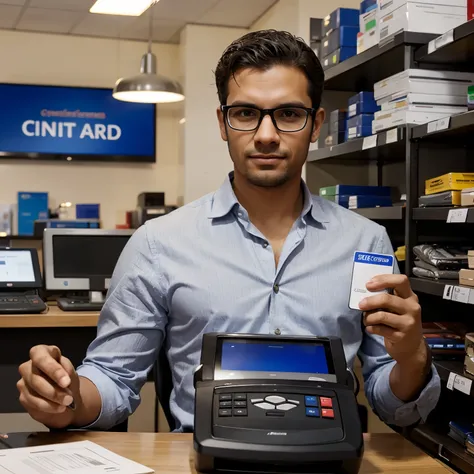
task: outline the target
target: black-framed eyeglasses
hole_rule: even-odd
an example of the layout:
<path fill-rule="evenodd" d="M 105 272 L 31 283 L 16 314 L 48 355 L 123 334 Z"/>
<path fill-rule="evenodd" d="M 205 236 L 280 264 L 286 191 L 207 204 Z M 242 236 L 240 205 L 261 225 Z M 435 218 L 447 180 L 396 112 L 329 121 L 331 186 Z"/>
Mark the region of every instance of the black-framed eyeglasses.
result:
<path fill-rule="evenodd" d="M 221 109 L 229 126 L 233 129 L 239 131 L 253 131 L 258 129 L 264 117 L 269 114 L 276 129 L 282 132 L 297 132 L 303 130 L 306 126 L 309 116 L 314 117 L 317 109 L 297 106 L 287 106 L 270 109 L 261 109 L 252 106 L 230 105 L 232 106 L 222 105 Z"/>

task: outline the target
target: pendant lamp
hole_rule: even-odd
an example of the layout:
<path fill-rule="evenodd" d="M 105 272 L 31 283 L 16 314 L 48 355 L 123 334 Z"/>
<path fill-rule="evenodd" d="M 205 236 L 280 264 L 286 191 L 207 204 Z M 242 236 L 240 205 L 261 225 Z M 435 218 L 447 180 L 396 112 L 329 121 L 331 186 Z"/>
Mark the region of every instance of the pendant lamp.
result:
<path fill-rule="evenodd" d="M 131 77 L 119 79 L 116 83 L 113 92 L 113 97 L 118 100 L 130 102 L 143 103 L 167 103 L 178 102 L 184 100 L 184 96 L 181 85 L 179 83 L 157 73 L 157 61 L 156 57 L 152 52 L 152 35 L 153 21 L 152 12 L 153 4 L 150 8 L 150 14 L 148 52 L 142 56 L 141 63 L 140 74 Z"/>

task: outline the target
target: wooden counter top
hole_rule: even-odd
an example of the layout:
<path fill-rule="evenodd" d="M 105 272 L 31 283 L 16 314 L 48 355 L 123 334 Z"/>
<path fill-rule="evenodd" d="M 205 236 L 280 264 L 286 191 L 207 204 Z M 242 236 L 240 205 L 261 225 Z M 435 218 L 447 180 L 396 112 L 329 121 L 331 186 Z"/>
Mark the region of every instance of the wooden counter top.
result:
<path fill-rule="evenodd" d="M 96 327 L 98 322 L 99 312 L 66 312 L 55 306 L 50 306 L 48 312 L 43 314 L 9 315 L 0 315 L 0 328 L 34 328 L 57 327 Z"/>
<path fill-rule="evenodd" d="M 71 432 L 67 433 L 39 433 L 33 439 L 35 444 L 49 444 L 63 442 L 90 440 L 116 453 L 153 469 L 160 474 L 195 474 L 192 458 L 193 451 L 191 434 L 145 433 L 130 433 Z M 397 433 L 390 434 L 374 434 L 364 435 L 365 445 L 365 451 L 360 474 L 374 474 L 379 473 L 392 474 L 445 474 L 452 471 L 436 460 L 430 457 Z"/>

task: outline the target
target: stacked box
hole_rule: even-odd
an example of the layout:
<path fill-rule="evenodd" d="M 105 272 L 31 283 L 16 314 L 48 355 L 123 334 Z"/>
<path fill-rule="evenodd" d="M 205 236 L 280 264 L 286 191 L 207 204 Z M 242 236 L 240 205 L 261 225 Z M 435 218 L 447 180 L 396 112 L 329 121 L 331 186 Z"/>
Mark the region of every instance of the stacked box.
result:
<path fill-rule="evenodd" d="M 450 191 L 461 191 L 470 188 L 474 186 L 474 173 L 460 173 L 452 172 L 441 176 L 429 179 L 425 181 L 425 193 L 429 195 L 441 192 Z"/>
<path fill-rule="evenodd" d="M 48 192 L 18 192 L 18 235 L 27 235 L 32 236 L 34 233 L 34 222 L 39 219 L 47 219 L 49 214 L 48 207 Z"/>
<path fill-rule="evenodd" d="M 406 124 L 422 124 L 467 111 L 465 91 L 468 86 L 474 84 L 474 74 L 448 71 L 438 71 L 418 69 L 409 69 L 374 84 L 374 96 L 377 103 L 381 107 L 381 111 L 375 113 L 371 132 L 376 133 L 383 130 Z"/>
<path fill-rule="evenodd" d="M 323 68 L 327 69 L 355 55 L 356 55 L 357 35 L 359 28 L 359 10 L 344 8 L 339 8 L 323 19 L 323 32 L 324 36 L 322 40 L 321 51 Z"/>
<path fill-rule="evenodd" d="M 397 34 L 403 31 L 417 32 L 421 33 L 442 34 L 451 29 L 455 28 L 465 22 L 467 17 L 467 5 L 466 0 L 379 0 L 377 12 L 377 22 L 379 27 L 380 39 L 381 44 L 388 42 Z"/>
<path fill-rule="evenodd" d="M 331 146 L 345 142 L 345 135 L 347 127 L 347 111 L 342 109 L 336 109 L 330 113 L 329 120 L 329 133 L 327 141 L 326 140 L 327 145 Z"/>
<path fill-rule="evenodd" d="M 347 136 L 347 140 L 372 135 L 372 122 L 374 118 L 374 113 L 380 110 L 380 108 L 375 100 L 373 92 L 363 91 L 351 97 L 348 102 L 348 109 Z"/>
<path fill-rule="evenodd" d="M 320 189 L 320 196 L 321 196 L 346 208 L 377 207 L 384 207 L 392 205 L 391 194 L 391 188 L 387 186 L 368 186 L 346 185 L 337 185 L 321 188 Z"/>
<path fill-rule="evenodd" d="M 369 49 L 374 46 L 378 45 L 379 41 L 379 31 L 377 19 L 378 15 L 377 12 L 378 4 L 377 0 L 363 0 L 360 5 L 359 28 L 360 31 L 357 38 L 357 55 Z"/>

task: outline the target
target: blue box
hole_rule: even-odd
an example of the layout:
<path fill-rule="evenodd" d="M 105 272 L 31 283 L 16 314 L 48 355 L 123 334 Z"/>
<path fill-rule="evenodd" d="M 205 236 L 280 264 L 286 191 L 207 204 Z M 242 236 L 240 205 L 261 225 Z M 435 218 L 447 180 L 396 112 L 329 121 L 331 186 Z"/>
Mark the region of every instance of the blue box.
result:
<path fill-rule="evenodd" d="M 344 61 L 357 54 L 357 48 L 349 47 L 344 47 L 335 51 L 329 55 L 323 58 L 322 63 L 323 69 L 327 69 Z"/>
<path fill-rule="evenodd" d="M 373 134 L 371 126 L 367 127 L 356 126 L 354 127 L 348 127 L 346 131 L 346 141 L 352 140 L 352 139 L 370 136 Z"/>
<path fill-rule="evenodd" d="M 47 219 L 49 215 L 48 206 L 48 192 L 18 192 L 18 235 L 34 235 L 34 221 L 40 219 Z"/>
<path fill-rule="evenodd" d="M 100 204 L 76 204 L 76 219 L 100 219 Z"/>
<path fill-rule="evenodd" d="M 371 127 L 374 119 L 374 115 L 372 114 L 360 114 L 362 115 L 357 115 L 347 120 L 347 128 L 348 130 L 354 127 Z"/>
<path fill-rule="evenodd" d="M 86 220 L 88 219 L 80 220 L 69 220 L 55 219 L 51 219 L 46 222 L 46 227 L 51 228 L 61 229 L 66 228 L 76 228 L 80 229 L 87 228 L 92 228 L 96 229 L 100 228 L 99 222 L 95 220 Z"/>
<path fill-rule="evenodd" d="M 373 114 L 381 109 L 377 104 L 375 100 L 373 92 L 359 92 L 359 93 L 349 98 L 348 105 L 348 117 L 353 117 L 357 115 L 366 114 Z"/>
<path fill-rule="evenodd" d="M 381 196 L 391 196 L 391 188 L 388 186 L 380 186 L 348 185 L 344 185 L 340 184 L 340 185 L 331 186 L 320 188 L 319 194 L 324 197 L 330 195 L 358 195 Z"/>
<path fill-rule="evenodd" d="M 349 209 L 362 208 L 385 207 L 392 207 L 392 200 L 390 196 L 383 196 L 351 195 L 349 199 Z"/>
<path fill-rule="evenodd" d="M 360 4 L 360 14 L 362 15 L 368 12 L 377 8 L 377 0 L 363 0 Z"/>
<path fill-rule="evenodd" d="M 334 30 L 325 37 L 322 42 L 321 47 L 322 56 L 324 57 L 335 51 L 340 48 L 344 47 L 348 47 L 357 48 L 357 35 L 359 31 L 359 26 L 343 26 Z"/>
<path fill-rule="evenodd" d="M 323 35 L 326 35 L 333 30 L 342 26 L 359 26 L 359 15 L 360 13 L 358 9 L 340 8 L 334 11 L 323 19 Z"/>

